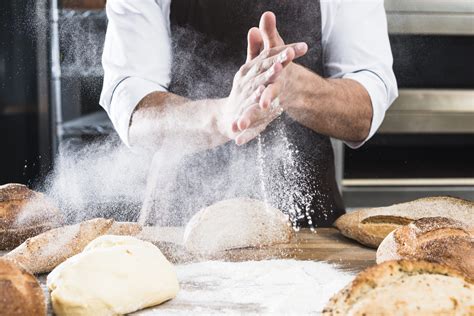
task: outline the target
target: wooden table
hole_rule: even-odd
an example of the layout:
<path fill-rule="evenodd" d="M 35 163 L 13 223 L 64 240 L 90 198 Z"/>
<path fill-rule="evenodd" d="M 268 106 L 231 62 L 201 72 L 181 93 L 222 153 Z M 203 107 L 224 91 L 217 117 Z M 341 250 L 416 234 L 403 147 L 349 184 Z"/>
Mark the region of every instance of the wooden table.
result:
<path fill-rule="evenodd" d="M 170 228 L 169 235 L 174 237 L 166 242 L 155 242 L 167 257 L 176 264 L 204 260 L 244 261 L 255 260 L 278 259 L 289 259 L 304 260 L 323 261 L 337 264 L 343 270 L 354 272 L 358 272 L 375 263 L 375 250 L 363 246 L 342 236 L 336 229 L 330 228 L 321 228 L 312 233 L 310 230 L 302 230 L 296 233 L 289 244 L 284 244 L 258 249 L 241 249 L 229 251 L 210 257 L 199 257 L 193 256 L 186 252 L 182 246 L 177 241 L 182 235 L 183 230 L 180 228 Z M 40 275 L 38 278 L 49 299 L 49 294 L 46 288 L 46 275 Z M 177 242 L 170 242 L 173 240 Z M 51 312 L 51 305 L 49 309 Z"/>

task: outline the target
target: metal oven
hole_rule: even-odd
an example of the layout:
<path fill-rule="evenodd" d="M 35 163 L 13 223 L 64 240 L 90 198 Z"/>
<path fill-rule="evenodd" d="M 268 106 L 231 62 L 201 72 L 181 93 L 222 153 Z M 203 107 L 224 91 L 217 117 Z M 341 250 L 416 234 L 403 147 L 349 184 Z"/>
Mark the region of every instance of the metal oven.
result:
<path fill-rule="evenodd" d="M 356 207 L 388 204 L 425 196 L 448 195 L 474 199 L 474 2 L 467 0 L 435 1 L 416 0 L 385 0 L 391 44 L 394 57 L 394 69 L 399 85 L 399 97 L 390 108 L 378 133 L 363 148 L 356 150 L 345 148 L 335 141 L 338 176 L 345 201 L 349 207 Z"/>

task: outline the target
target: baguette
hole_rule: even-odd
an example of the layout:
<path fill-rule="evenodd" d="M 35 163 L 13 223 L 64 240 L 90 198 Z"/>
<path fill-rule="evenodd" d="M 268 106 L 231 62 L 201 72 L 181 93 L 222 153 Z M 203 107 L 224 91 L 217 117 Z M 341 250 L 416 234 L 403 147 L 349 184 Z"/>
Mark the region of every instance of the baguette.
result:
<path fill-rule="evenodd" d="M 376 257 L 377 263 L 380 263 L 391 260 L 406 259 L 418 259 L 441 263 L 448 265 L 459 270 L 474 280 L 474 237 L 468 231 L 467 227 L 462 223 L 449 218 L 437 217 L 432 218 L 423 218 L 415 221 L 392 232 L 383 240 L 378 249 Z"/>
<path fill-rule="evenodd" d="M 392 205 L 393 206 L 358 210 L 344 215 L 337 219 L 334 225 L 338 228 L 343 235 L 372 248 L 377 248 L 382 241 L 390 232 L 415 220 L 425 217 L 436 217 L 441 216 L 461 221 L 472 230 L 474 226 L 474 202 L 450 197 L 431 197 L 414 200 L 410 202 Z"/>
<path fill-rule="evenodd" d="M 28 272 L 11 261 L 0 257 L 0 315 L 16 316 L 33 315 L 46 315 L 46 301 L 41 287 L 35 277 Z"/>
<path fill-rule="evenodd" d="M 63 218 L 60 212 L 49 199 L 42 194 L 28 189 L 25 185 L 13 183 L 0 186 L 0 250 L 9 250 L 14 248 L 29 238 L 37 235 L 52 228 L 59 226 L 63 222 Z"/>
<path fill-rule="evenodd" d="M 351 283 L 330 299 L 323 311 L 323 315 L 380 315 L 474 315 L 474 281 L 456 270 L 444 265 L 422 261 L 415 261 L 401 260 L 399 261 L 389 261 L 369 268 L 361 272 Z"/>
<path fill-rule="evenodd" d="M 67 259 L 81 252 L 88 243 L 100 236 L 108 234 L 123 235 L 135 235 L 141 230 L 141 226 L 136 223 L 115 223 L 113 219 L 109 219 L 97 218 L 77 224 L 56 228 L 29 239 L 6 255 L 5 257 L 15 261 L 33 274 L 46 273 L 52 271 L 55 267 Z"/>

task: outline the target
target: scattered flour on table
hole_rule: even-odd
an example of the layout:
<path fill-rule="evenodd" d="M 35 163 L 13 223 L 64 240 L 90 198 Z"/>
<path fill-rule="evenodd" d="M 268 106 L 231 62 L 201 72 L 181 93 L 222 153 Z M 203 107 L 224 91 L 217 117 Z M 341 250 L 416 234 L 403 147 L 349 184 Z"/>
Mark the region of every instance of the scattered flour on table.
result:
<path fill-rule="evenodd" d="M 341 271 L 335 266 L 327 263 L 310 261 L 282 260 L 269 260 L 266 261 L 228 262 L 212 261 L 176 266 L 180 286 L 180 290 L 176 298 L 156 308 L 137 313 L 137 315 L 185 315 L 194 314 L 205 315 L 214 314 L 239 315 L 243 314 L 268 315 L 300 315 L 320 313 L 330 298 L 354 278 L 355 274 Z"/>

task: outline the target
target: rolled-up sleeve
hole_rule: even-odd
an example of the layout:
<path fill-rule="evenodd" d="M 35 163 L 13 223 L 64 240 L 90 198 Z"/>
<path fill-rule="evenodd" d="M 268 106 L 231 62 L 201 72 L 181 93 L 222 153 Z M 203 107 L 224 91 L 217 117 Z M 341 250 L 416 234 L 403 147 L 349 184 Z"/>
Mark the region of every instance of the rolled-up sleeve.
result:
<path fill-rule="evenodd" d="M 388 35 L 386 17 L 383 0 L 340 0 L 333 2 L 327 10 L 326 21 L 323 21 L 323 51 L 325 71 L 326 76 L 333 78 L 342 78 L 355 80 L 365 88 L 370 96 L 373 112 L 371 127 L 368 137 L 363 142 L 345 142 L 350 148 L 358 148 L 374 135 L 383 121 L 386 112 L 398 95 L 397 82 L 392 68 L 393 60 Z"/>
<path fill-rule="evenodd" d="M 129 146 L 128 133 L 132 114 L 139 101 L 148 94 L 155 91 L 167 91 L 169 83 L 169 76 L 171 65 L 171 49 L 168 24 L 161 6 L 154 0 L 108 0 L 106 8 L 108 23 L 102 58 L 102 63 L 104 70 L 104 79 L 100 102 L 101 106 L 106 110 L 116 130 L 124 143 Z"/>

